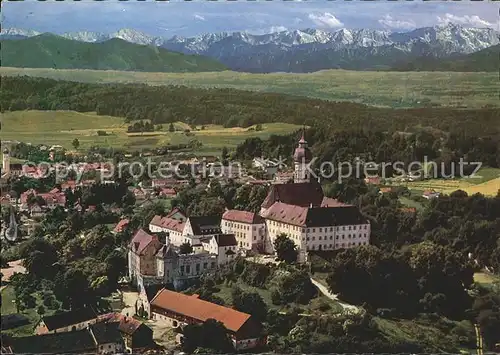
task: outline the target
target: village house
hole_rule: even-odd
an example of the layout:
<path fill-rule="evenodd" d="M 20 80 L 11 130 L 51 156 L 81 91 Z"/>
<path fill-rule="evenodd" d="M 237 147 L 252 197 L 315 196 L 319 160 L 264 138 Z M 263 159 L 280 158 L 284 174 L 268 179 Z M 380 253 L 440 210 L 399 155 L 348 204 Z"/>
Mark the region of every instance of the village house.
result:
<path fill-rule="evenodd" d="M 143 323 L 129 316 L 118 313 L 108 313 L 98 317 L 98 322 L 106 322 L 116 325 L 124 342 L 124 349 L 132 353 L 152 348 L 154 346 L 153 333 L 152 329 Z"/>
<path fill-rule="evenodd" d="M 192 253 L 186 254 L 180 253 L 179 247 L 171 243 L 168 235 L 165 239 L 164 243 L 160 242 L 157 236 L 148 233 L 141 229 L 134 236 L 130 244 L 128 256 L 129 270 L 129 277 L 140 288 L 155 284 L 164 284 L 181 282 L 188 279 L 197 278 L 207 271 L 217 268 L 217 255 L 201 249 Z"/>
<path fill-rule="evenodd" d="M 124 342 L 116 323 L 100 323 L 90 325 L 78 330 L 57 333 L 53 333 L 23 337 L 17 337 L 9 338 L 6 344 L 2 344 L 2 353 L 13 354 L 31 354 L 35 353 L 54 354 L 66 354 L 70 353 L 75 354 L 92 354 L 109 355 L 124 352 Z"/>
<path fill-rule="evenodd" d="M 177 196 L 177 194 L 176 190 L 172 188 L 171 188 L 164 187 L 160 188 L 158 192 L 158 196 L 164 198 L 173 198 Z"/>
<path fill-rule="evenodd" d="M 30 210 L 32 205 L 31 206 L 29 199 L 31 195 L 35 198 L 40 197 L 44 202 L 43 206 L 48 209 L 53 209 L 58 206 L 64 207 L 66 202 L 65 194 L 58 189 L 54 189 L 47 193 L 39 193 L 33 189 L 29 189 L 21 194 L 20 199 L 20 210 Z"/>
<path fill-rule="evenodd" d="M 217 265 L 225 265 L 234 260 L 237 254 L 238 248 L 238 244 L 234 234 L 219 234 L 206 237 L 202 238 L 202 243 L 203 249 L 212 254 L 217 255 Z"/>
<path fill-rule="evenodd" d="M 128 220 L 130 219 L 123 219 L 119 221 L 112 231 L 112 233 L 117 234 L 117 233 L 121 233 L 128 225 L 130 221 Z"/>
<path fill-rule="evenodd" d="M 425 192 L 424 190 L 422 197 L 423 197 L 429 200 L 432 199 L 436 198 L 440 196 L 440 193 L 435 191 L 436 190 L 426 190 Z"/>
<path fill-rule="evenodd" d="M 182 235 L 184 239 L 182 243 L 190 243 L 194 247 L 201 247 L 201 238 L 203 238 L 222 233 L 220 226 L 221 217 L 217 216 L 192 216 L 187 219 Z"/>
<path fill-rule="evenodd" d="M 178 247 L 171 244 L 165 244 L 157 253 L 157 276 L 162 279 L 163 284 L 173 283 L 177 280 L 182 280 L 200 277 L 203 273 L 216 268 L 216 254 L 209 251 L 194 252 L 187 254 L 181 254 Z"/>
<path fill-rule="evenodd" d="M 139 229 L 133 237 L 129 245 L 128 256 L 128 268 L 130 281 L 136 281 L 138 276 L 144 275 L 149 276 L 156 276 L 156 254 L 162 245 L 156 236 L 150 234 L 141 229 Z"/>
<path fill-rule="evenodd" d="M 81 308 L 83 309 L 69 311 L 48 316 L 43 316 L 36 327 L 35 332 L 37 335 L 66 332 L 84 329 L 89 325 L 96 322 L 97 315 L 92 309 L 88 308 Z"/>
<path fill-rule="evenodd" d="M 174 209 L 167 216 L 163 217 L 158 215 L 154 216 L 149 225 L 149 230 L 154 233 L 164 232 L 167 236 L 169 238 L 169 242 L 175 245 L 180 246 L 184 241 L 183 233 L 185 225 L 185 222 L 187 218 L 183 213 L 178 210 Z"/>
<path fill-rule="evenodd" d="M 96 348 L 98 354 L 107 355 L 115 354 L 123 352 L 125 348 L 123 339 L 116 323 L 105 323 L 101 322 L 88 326 L 88 330 L 94 341 Z"/>
<path fill-rule="evenodd" d="M 262 247 L 264 246 L 264 240 L 266 233 L 264 219 L 259 214 L 252 212 L 236 210 L 226 210 L 222 217 L 221 224 L 222 232 L 226 234 L 234 234 L 238 243 L 238 247 L 247 250 L 262 251 Z"/>
<path fill-rule="evenodd" d="M 190 296 L 165 289 L 161 289 L 151 302 L 151 306 L 152 318 L 169 326 L 175 329 L 180 328 L 181 332 L 183 327 L 189 324 L 199 324 L 204 322 L 209 319 L 213 319 L 222 323 L 226 328 L 234 346 L 235 350 L 241 350 L 255 348 L 263 343 L 263 339 L 260 334 L 261 332 L 261 325 L 257 322 L 248 314 L 236 310 L 199 299 L 197 295 Z"/>

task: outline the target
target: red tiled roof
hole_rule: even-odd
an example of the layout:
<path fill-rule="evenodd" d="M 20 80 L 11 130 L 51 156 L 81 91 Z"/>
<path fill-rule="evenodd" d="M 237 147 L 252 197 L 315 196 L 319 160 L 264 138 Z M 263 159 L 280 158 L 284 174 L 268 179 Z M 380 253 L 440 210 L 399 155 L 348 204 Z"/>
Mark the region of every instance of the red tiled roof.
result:
<path fill-rule="evenodd" d="M 116 233 L 122 232 L 124 228 L 128 225 L 129 221 L 128 219 L 123 219 L 121 220 L 120 220 L 113 230 Z"/>
<path fill-rule="evenodd" d="M 321 204 L 321 207 L 337 207 L 352 206 L 348 204 L 346 204 L 336 199 L 327 197 L 324 197 Z"/>
<path fill-rule="evenodd" d="M 204 322 L 209 319 L 214 319 L 223 323 L 226 328 L 231 331 L 236 333 L 250 319 L 251 315 L 238 311 L 199 299 L 199 298 L 163 289 L 157 294 L 151 302 L 151 306 L 155 306 L 182 315 Z"/>
<path fill-rule="evenodd" d="M 118 313 L 110 313 L 98 316 L 98 321 L 113 322 L 119 322 L 118 329 L 125 334 L 132 335 L 137 329 L 143 325 L 143 323 L 137 320 L 132 317 L 128 317 L 122 314 Z"/>
<path fill-rule="evenodd" d="M 222 219 L 237 222 L 251 224 L 260 224 L 264 223 L 264 222 L 263 218 L 256 213 L 247 211 L 235 210 L 228 210 L 223 214 Z"/>
<path fill-rule="evenodd" d="M 146 248 L 149 244 L 153 242 L 157 242 L 159 248 L 160 244 L 156 236 L 151 235 L 141 229 L 139 229 L 134 236 L 130 244 L 130 248 L 136 253 L 140 255 Z"/>
<path fill-rule="evenodd" d="M 20 199 L 21 203 L 25 204 L 26 202 L 27 204 L 28 196 L 31 194 L 42 197 L 46 202 L 48 204 L 50 202 L 55 204 L 64 205 L 66 201 L 66 197 L 64 193 L 60 192 L 54 192 L 55 189 L 48 193 L 39 193 L 33 189 L 30 189 L 21 194 Z"/>
<path fill-rule="evenodd" d="M 177 192 L 172 188 L 162 188 L 160 189 L 160 193 L 161 195 L 170 196 L 176 196 L 177 194 Z"/>
<path fill-rule="evenodd" d="M 176 231 L 178 232 L 182 232 L 184 228 L 185 222 L 185 221 L 180 222 L 182 221 L 173 218 L 156 215 L 157 216 L 154 216 L 150 223 L 150 224 L 164 228 Z"/>
<path fill-rule="evenodd" d="M 292 205 L 280 202 L 275 202 L 272 206 L 263 213 L 263 218 L 269 219 L 297 226 L 304 226 L 307 217 L 308 207 L 304 207 L 295 205 Z"/>
<path fill-rule="evenodd" d="M 348 205 L 333 207 L 306 207 L 296 206 L 277 202 L 264 212 L 263 217 L 275 221 L 296 226 L 315 227 L 364 224 L 368 223 L 365 217 L 362 216 L 359 210 L 356 206 Z"/>

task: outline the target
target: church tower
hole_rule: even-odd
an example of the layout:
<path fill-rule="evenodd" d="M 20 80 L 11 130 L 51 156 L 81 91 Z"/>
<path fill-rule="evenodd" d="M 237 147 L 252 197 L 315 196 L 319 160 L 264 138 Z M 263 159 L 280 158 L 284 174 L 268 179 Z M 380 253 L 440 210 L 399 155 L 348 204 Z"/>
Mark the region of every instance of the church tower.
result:
<path fill-rule="evenodd" d="M 294 183 L 310 183 L 310 173 L 307 168 L 307 165 L 311 162 L 312 158 L 312 154 L 308 147 L 307 142 L 305 139 L 305 130 L 303 130 L 301 138 L 298 143 L 298 146 L 295 150 L 293 158 L 294 162 Z"/>
<path fill-rule="evenodd" d="M 3 151 L 2 162 L 2 176 L 8 177 L 10 174 L 10 156 L 9 151 L 6 147 Z"/>

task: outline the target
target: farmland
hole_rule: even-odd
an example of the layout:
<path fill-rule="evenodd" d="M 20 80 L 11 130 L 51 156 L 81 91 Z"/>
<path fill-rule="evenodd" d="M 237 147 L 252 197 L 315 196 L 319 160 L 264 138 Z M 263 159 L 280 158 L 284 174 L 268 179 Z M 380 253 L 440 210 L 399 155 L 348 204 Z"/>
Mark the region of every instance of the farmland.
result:
<path fill-rule="evenodd" d="M 432 179 L 420 181 L 406 182 L 392 182 L 393 185 L 401 185 L 406 187 L 417 194 L 421 194 L 425 190 L 434 190 L 442 193 L 449 194 L 460 189 L 470 194 L 480 193 L 487 196 L 496 196 L 496 195 L 500 189 L 500 169 L 483 167 L 473 177 L 457 179 Z"/>
<path fill-rule="evenodd" d="M 498 97 L 498 75 L 494 73 L 428 72 L 389 72 L 330 70 L 304 74 L 281 73 L 261 74 L 238 73 L 229 71 L 196 73 L 154 73 L 119 71 L 89 70 L 64 70 L 21 68 L 0 68 L 0 75 L 11 76 L 24 75 L 74 81 L 96 83 L 143 83 L 151 85 L 182 85 L 191 87 L 214 88 L 233 88 L 243 90 L 266 92 L 274 92 L 337 101 L 351 101 L 375 106 L 401 108 L 405 107 L 440 106 L 479 108 L 486 106 L 499 106 Z"/>
<path fill-rule="evenodd" d="M 300 128 L 300 126 L 282 123 L 262 124 L 262 131 L 257 131 L 246 128 L 225 128 L 215 125 L 206 125 L 202 131 L 200 125 L 195 132 L 193 126 L 189 136 L 183 131 L 189 128 L 185 123 L 179 122 L 175 124 L 176 132 L 168 132 L 168 125 L 164 125 L 162 130 L 154 132 L 134 133 L 127 133 L 127 125 L 123 118 L 98 115 L 94 113 L 82 113 L 70 111 L 22 111 L 8 112 L 1 114 L 2 126 L 2 140 L 16 140 L 33 144 L 60 145 L 68 149 L 72 149 L 72 142 L 76 137 L 80 143 L 80 149 L 96 146 L 120 148 L 131 150 L 186 143 L 193 139 L 198 140 L 203 145 L 196 150 L 205 154 L 219 152 L 222 147 L 226 146 L 230 149 L 235 147 L 245 139 L 251 137 L 267 138 L 272 134 L 283 134 L 290 133 Z M 107 135 L 98 135 L 97 131 L 104 131 Z"/>

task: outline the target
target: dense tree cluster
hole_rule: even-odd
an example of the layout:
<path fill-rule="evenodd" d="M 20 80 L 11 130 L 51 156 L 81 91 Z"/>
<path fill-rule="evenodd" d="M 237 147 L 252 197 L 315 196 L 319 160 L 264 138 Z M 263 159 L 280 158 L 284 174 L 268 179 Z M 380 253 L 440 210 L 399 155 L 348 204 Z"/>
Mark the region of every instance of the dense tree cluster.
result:
<path fill-rule="evenodd" d="M 59 81 L 41 78 L 19 77 L 3 77 L 0 97 L 1 109 L 13 111 L 29 109 L 50 110 L 73 110 L 81 112 L 95 111 L 99 114 L 124 117 L 128 120 L 148 120 L 154 124 L 167 123 L 181 121 L 190 124 L 217 124 L 246 127 L 261 123 L 272 122 L 285 122 L 312 126 L 320 124 L 327 134 L 349 128 L 362 128 L 368 131 L 405 131 L 417 127 L 432 127 L 448 132 L 458 128 L 477 135 L 498 135 L 499 129 L 497 118 L 500 114 L 500 109 L 490 108 L 467 110 L 444 108 L 406 109 L 397 110 L 371 107 L 359 104 L 344 102 L 339 103 L 272 93 L 262 93 L 243 91 L 232 89 L 208 89 L 168 86 L 153 86 L 133 84 L 91 84 Z"/>
<path fill-rule="evenodd" d="M 437 246 L 431 243 L 424 243 L 411 247 L 406 253 L 386 253 L 372 246 L 364 246 L 356 250 L 350 249 L 340 252 L 332 262 L 331 272 L 328 278 L 329 287 L 346 301 L 356 304 L 364 304 L 370 309 L 383 313 L 400 316 L 414 316 L 419 313 L 437 313 L 460 319 L 464 316 L 464 311 L 471 308 L 472 300 L 468 295 L 466 289 L 471 287 L 472 281 L 473 269 L 466 256 L 444 247 Z"/>
<path fill-rule="evenodd" d="M 418 129 L 415 133 L 394 131 L 389 132 L 352 130 L 348 128 L 340 132 L 333 132 L 323 127 L 313 127 L 306 132 L 307 139 L 314 155 L 317 159 L 313 164 L 318 170 L 322 162 L 333 162 L 336 169 L 339 163 L 351 162 L 354 169 L 358 169 L 358 176 L 363 177 L 364 165 L 355 162 L 373 162 L 381 165 L 371 168 L 367 173 L 382 175 L 383 170 L 385 178 L 402 174 L 401 169 L 407 172 L 416 170 L 419 166 L 415 165 L 412 170 L 411 162 L 434 162 L 427 174 L 433 177 L 448 177 L 461 175 L 459 159 L 463 159 L 463 175 L 470 175 L 475 169 L 473 162 L 480 162 L 485 166 L 500 167 L 500 138 L 486 131 L 484 136 L 473 136 L 472 131 L 449 133 L 427 129 Z M 258 138 L 248 138 L 236 148 L 235 157 L 239 159 L 250 159 L 256 156 L 261 156 L 278 158 L 291 156 L 297 144 L 298 133 L 285 136 L 272 136 L 266 140 Z M 326 169 L 323 173 L 336 177 L 339 171 Z M 384 169 L 382 162 L 387 164 Z"/>

